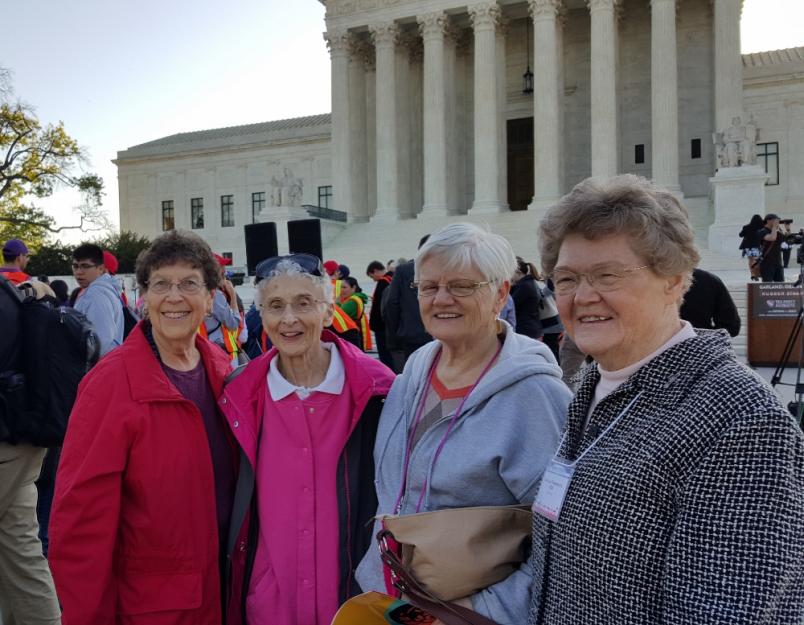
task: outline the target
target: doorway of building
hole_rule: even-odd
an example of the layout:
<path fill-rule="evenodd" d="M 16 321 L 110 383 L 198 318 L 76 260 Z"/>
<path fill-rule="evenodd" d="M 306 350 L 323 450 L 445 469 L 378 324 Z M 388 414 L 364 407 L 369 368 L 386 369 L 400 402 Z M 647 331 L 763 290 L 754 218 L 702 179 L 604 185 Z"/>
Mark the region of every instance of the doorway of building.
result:
<path fill-rule="evenodd" d="M 526 210 L 534 194 L 534 150 L 533 117 L 507 120 L 507 190 L 509 207 L 511 211 Z"/>

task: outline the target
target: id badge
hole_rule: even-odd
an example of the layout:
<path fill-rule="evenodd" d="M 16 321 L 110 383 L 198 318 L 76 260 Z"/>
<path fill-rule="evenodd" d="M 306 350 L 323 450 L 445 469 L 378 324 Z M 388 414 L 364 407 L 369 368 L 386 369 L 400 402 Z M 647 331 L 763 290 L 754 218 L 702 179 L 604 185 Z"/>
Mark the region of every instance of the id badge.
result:
<path fill-rule="evenodd" d="M 543 474 L 539 490 L 531 510 L 554 522 L 557 522 L 568 490 L 575 470 L 575 464 L 567 464 L 553 458 Z"/>

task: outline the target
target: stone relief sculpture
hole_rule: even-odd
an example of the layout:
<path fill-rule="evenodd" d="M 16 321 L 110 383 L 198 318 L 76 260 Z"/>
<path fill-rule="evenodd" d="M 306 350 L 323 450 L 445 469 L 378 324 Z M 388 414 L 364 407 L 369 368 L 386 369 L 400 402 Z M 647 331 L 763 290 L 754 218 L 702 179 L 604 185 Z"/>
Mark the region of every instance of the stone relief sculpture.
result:
<path fill-rule="evenodd" d="M 271 180 L 270 207 L 276 207 L 281 206 L 281 193 L 280 182 L 275 176 L 271 176 Z"/>
<path fill-rule="evenodd" d="M 715 146 L 719 167 L 738 167 L 744 165 L 755 165 L 757 161 L 756 156 L 756 143 L 760 133 L 752 114 L 747 124 L 742 125 L 741 116 L 734 117 L 730 127 L 721 132 L 713 132 L 713 142 Z"/>

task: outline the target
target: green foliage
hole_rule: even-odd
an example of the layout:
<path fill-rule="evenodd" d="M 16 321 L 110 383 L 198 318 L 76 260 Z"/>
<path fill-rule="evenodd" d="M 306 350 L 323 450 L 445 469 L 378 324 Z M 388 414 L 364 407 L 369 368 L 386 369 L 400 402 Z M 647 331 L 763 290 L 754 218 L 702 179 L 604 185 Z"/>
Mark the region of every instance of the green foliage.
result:
<path fill-rule="evenodd" d="M 58 242 L 52 242 L 39 249 L 31 255 L 26 271 L 31 275 L 46 275 L 50 276 L 71 275 L 72 271 L 72 253 L 75 246 L 65 245 Z"/>
<path fill-rule="evenodd" d="M 149 247 L 152 242 L 146 237 L 142 236 L 130 231 L 124 231 L 120 233 L 115 233 L 92 242 L 109 251 L 117 257 L 119 264 L 118 273 L 124 274 L 134 272 L 137 257 L 141 252 Z"/>
<path fill-rule="evenodd" d="M 14 207 L 8 206 L 0 198 L 0 241 L 6 241 L 12 238 L 22 239 L 33 252 L 39 249 L 47 242 L 49 231 L 54 225 L 54 220 L 41 210 L 31 206 L 19 205 Z"/>

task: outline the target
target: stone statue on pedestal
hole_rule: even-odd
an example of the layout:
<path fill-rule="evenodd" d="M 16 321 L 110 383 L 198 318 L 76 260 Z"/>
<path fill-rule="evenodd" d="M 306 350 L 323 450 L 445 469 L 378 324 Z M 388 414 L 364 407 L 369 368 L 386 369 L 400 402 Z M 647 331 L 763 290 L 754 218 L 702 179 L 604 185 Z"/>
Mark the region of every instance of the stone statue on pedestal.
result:
<path fill-rule="evenodd" d="M 741 125 L 741 117 L 733 117 L 731 126 L 724 131 L 713 133 L 713 142 L 715 146 L 719 167 L 738 167 L 744 165 L 756 165 L 756 142 L 758 138 L 758 129 L 752 114 L 746 125 Z"/>

